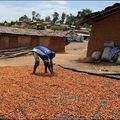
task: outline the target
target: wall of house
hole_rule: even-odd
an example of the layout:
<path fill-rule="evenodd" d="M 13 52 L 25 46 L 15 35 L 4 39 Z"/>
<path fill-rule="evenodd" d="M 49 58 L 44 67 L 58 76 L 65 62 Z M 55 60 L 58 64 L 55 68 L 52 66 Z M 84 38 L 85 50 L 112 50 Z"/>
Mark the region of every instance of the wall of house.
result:
<path fill-rule="evenodd" d="M 32 47 L 40 45 L 45 46 L 55 51 L 56 52 L 64 52 L 65 50 L 65 39 L 67 38 L 63 37 L 59 37 L 55 36 L 56 37 L 48 36 L 32 36 L 22 35 L 6 34 L 0 34 L 0 50 L 15 48 L 22 47 Z"/>
<path fill-rule="evenodd" d="M 18 46 L 18 36 L 16 35 L 10 34 L 8 35 L 9 39 L 9 48 L 17 48 Z M 7 35 L 7 34 L 6 33 L 6 35 Z"/>
<path fill-rule="evenodd" d="M 31 44 L 31 36 L 28 36 L 22 35 L 18 37 L 18 47 L 29 47 Z M 11 39 L 11 41 L 12 41 L 12 40 Z"/>
<path fill-rule="evenodd" d="M 30 46 L 32 47 L 41 45 L 40 44 L 40 37 L 38 36 L 31 36 L 31 41 Z"/>
<path fill-rule="evenodd" d="M 9 36 L 6 34 L 0 34 L 0 49 L 8 49 L 9 47 Z"/>
<path fill-rule="evenodd" d="M 92 53 L 97 50 L 101 51 L 102 52 L 104 48 L 104 42 L 107 41 L 114 41 L 115 45 L 118 47 L 120 47 L 120 12 L 118 13 L 113 15 L 98 21 L 94 22 L 90 35 L 90 40 L 88 46 L 87 57 L 91 57 Z"/>
<path fill-rule="evenodd" d="M 65 52 L 65 41 L 66 37 L 62 37 L 62 40 L 61 37 L 54 37 L 56 36 L 50 38 L 50 42 L 49 47 L 51 47 L 51 49 L 57 52 Z"/>
<path fill-rule="evenodd" d="M 50 43 L 50 38 L 52 37 L 44 36 L 39 38 L 40 40 L 40 45 L 47 47 L 49 47 Z"/>

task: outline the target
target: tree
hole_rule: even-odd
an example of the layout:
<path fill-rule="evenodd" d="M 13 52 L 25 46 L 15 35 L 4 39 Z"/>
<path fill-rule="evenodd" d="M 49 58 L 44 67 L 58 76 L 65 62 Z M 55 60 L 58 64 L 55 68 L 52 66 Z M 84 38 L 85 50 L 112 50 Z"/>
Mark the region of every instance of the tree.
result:
<path fill-rule="evenodd" d="M 59 18 L 59 14 L 56 12 L 54 12 L 53 17 L 53 21 L 54 25 L 55 23 Z"/>
<path fill-rule="evenodd" d="M 11 20 L 10 26 L 15 25 L 16 22 L 12 21 Z"/>
<path fill-rule="evenodd" d="M 32 20 L 40 20 L 40 14 L 35 12 L 36 11 L 32 11 Z"/>
<path fill-rule="evenodd" d="M 88 15 L 92 13 L 93 12 L 89 9 L 83 9 L 82 11 L 78 11 L 76 18 L 76 19 L 75 23 L 77 28 L 79 28 L 79 25 L 80 21 L 81 21 Z M 85 25 L 83 26 L 88 27 L 90 26 L 85 24 Z"/>
<path fill-rule="evenodd" d="M 6 21 L 4 21 L 4 26 L 7 26 L 8 24 L 8 22 Z"/>
<path fill-rule="evenodd" d="M 36 12 L 34 11 L 32 11 L 32 20 L 36 20 L 35 19 Z"/>
<path fill-rule="evenodd" d="M 40 20 L 40 14 L 38 12 L 35 17 L 36 20 Z"/>
<path fill-rule="evenodd" d="M 19 20 L 20 21 L 28 21 L 30 19 L 26 16 L 28 15 L 24 15 L 20 17 Z"/>
<path fill-rule="evenodd" d="M 61 22 L 63 25 L 66 15 L 63 11 L 61 18 Z"/>
<path fill-rule="evenodd" d="M 66 24 L 70 26 L 73 25 L 74 25 L 75 21 L 75 15 L 74 17 L 71 13 L 70 15 L 67 15 L 66 18 Z"/>
<path fill-rule="evenodd" d="M 91 14 L 93 12 L 89 9 L 83 9 L 82 11 L 78 11 L 76 18 L 80 20 L 79 21 L 83 20 L 85 17 L 86 16 L 89 14 Z"/>
<path fill-rule="evenodd" d="M 48 17 L 45 17 L 45 21 L 48 22 L 50 22 L 51 19 L 50 16 L 46 16 Z"/>

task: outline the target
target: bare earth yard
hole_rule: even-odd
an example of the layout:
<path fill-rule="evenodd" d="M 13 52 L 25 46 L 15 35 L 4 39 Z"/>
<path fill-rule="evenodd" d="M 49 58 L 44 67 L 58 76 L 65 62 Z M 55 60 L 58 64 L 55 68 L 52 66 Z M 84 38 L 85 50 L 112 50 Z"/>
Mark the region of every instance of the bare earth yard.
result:
<path fill-rule="evenodd" d="M 13 120 L 27 120 L 31 119 L 33 120 L 37 119 L 50 120 L 91 120 L 116 120 L 120 120 L 120 84 L 119 80 L 114 80 L 107 78 L 90 75 L 83 73 L 79 73 L 64 69 L 58 66 L 55 66 L 55 71 L 56 71 L 54 76 L 45 76 L 43 73 L 43 64 L 37 71 L 37 75 L 32 75 L 31 72 L 32 67 L 28 66 L 16 67 L 6 67 L 0 68 L 0 118 L 3 119 L 7 118 Z"/>
<path fill-rule="evenodd" d="M 56 57 L 54 59 L 54 63 L 64 65 L 71 67 L 79 68 L 80 69 L 84 70 L 101 71 L 109 71 L 120 72 L 120 68 L 119 65 L 113 65 L 109 63 L 95 64 L 83 63 L 83 60 L 82 59 L 86 57 L 87 45 L 89 44 L 86 42 L 82 43 L 76 42 L 72 42 L 74 43 L 70 43 L 68 46 L 67 45 L 65 49 L 66 53 L 60 53 L 56 54 Z M 26 56 L 13 58 L 5 59 L 0 59 L 0 66 L 16 66 L 33 65 L 34 63 L 34 59 L 32 55 L 30 56 Z"/>
<path fill-rule="evenodd" d="M 90 64 L 81 62 L 84 57 L 85 59 L 87 47 L 87 42 L 83 43 L 72 43 L 66 46 L 66 53 L 61 53 L 57 54 L 54 60 L 55 65 L 54 66 L 55 76 L 45 76 L 43 72 L 44 72 L 44 66 L 40 65 L 36 72 L 37 74 L 33 76 L 32 72 L 34 61 L 33 55 L 6 59 L 0 59 L 0 116 L 0 120 L 10 119 L 13 120 L 33 120 L 37 119 L 48 120 L 120 120 L 120 82 L 119 80 L 102 77 L 94 75 L 90 75 L 85 73 L 79 72 L 72 72 L 74 71 L 64 69 L 56 64 L 59 64 L 71 67 L 78 68 L 85 70 L 100 71 L 111 71 L 120 72 L 119 66 L 116 66 L 105 63 L 99 64 L 100 65 L 94 64 Z"/>

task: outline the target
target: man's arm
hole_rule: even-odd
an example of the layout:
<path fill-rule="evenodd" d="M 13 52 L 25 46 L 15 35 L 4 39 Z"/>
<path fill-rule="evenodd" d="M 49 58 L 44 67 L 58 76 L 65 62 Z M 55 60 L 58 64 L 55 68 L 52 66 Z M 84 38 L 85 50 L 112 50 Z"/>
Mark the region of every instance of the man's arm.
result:
<path fill-rule="evenodd" d="M 48 69 L 52 75 L 53 73 L 53 68 L 51 67 L 51 63 L 49 57 L 48 56 L 44 56 L 44 63 L 45 69 L 45 73 L 47 73 L 47 67 Z"/>
<path fill-rule="evenodd" d="M 52 76 L 53 73 L 53 69 L 50 64 L 49 62 L 45 62 L 45 69 L 46 71 L 47 67 L 50 72 Z"/>
<path fill-rule="evenodd" d="M 50 60 L 50 66 L 53 72 L 53 63 L 51 58 Z"/>

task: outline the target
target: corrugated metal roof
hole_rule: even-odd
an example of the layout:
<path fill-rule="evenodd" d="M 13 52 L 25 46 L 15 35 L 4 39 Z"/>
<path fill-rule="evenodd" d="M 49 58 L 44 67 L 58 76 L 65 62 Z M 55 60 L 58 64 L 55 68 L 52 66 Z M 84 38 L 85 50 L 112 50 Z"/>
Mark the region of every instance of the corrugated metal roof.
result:
<path fill-rule="evenodd" d="M 14 34 L 21 35 L 26 35 L 39 36 L 54 36 L 65 37 L 65 35 L 61 32 L 48 32 L 44 30 L 40 30 L 28 29 L 14 28 L 10 27 L 6 27 L 0 26 L 0 33 Z"/>

